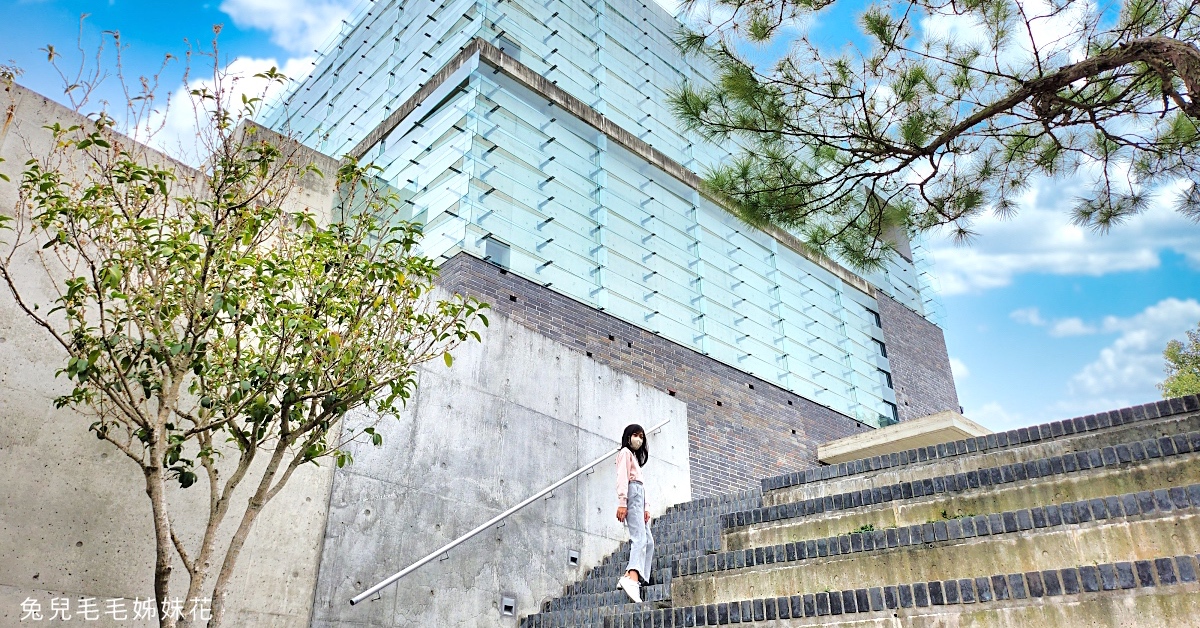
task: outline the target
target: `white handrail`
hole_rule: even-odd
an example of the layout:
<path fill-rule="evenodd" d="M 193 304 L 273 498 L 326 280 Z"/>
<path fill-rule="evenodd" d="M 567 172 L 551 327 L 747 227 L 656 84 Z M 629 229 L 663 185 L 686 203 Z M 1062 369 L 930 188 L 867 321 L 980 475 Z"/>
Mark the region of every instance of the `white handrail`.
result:
<path fill-rule="evenodd" d="M 621 450 L 617 447 L 523 501 L 419 560 L 408 567 L 394 574 L 351 599 L 350 604 L 355 605 L 431 561 L 508 517 L 537 500 L 589 470 Z M 647 435 L 657 432 L 671 420 L 669 418 L 647 430 Z"/>

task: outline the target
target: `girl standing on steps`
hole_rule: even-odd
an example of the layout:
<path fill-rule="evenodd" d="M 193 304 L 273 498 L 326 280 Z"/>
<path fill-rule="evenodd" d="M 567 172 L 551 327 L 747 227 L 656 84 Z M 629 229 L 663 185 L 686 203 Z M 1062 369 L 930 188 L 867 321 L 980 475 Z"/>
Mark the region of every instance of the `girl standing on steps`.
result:
<path fill-rule="evenodd" d="M 634 602 L 641 603 L 639 583 L 649 583 L 654 552 L 654 541 L 649 528 L 650 516 L 646 500 L 642 469 L 649 457 L 645 433 L 641 425 L 631 424 L 625 428 L 621 441 L 621 448 L 616 457 L 618 506 L 616 514 L 617 520 L 625 524 L 630 536 L 632 544 L 627 572 L 618 580 L 618 585 Z"/>

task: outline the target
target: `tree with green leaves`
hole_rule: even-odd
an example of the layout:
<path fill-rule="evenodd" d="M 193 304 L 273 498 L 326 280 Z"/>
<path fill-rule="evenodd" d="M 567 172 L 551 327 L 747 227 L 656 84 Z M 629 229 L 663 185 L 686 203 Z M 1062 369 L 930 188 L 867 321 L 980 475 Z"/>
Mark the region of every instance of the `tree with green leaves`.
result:
<path fill-rule="evenodd" d="M 352 411 L 380 417 L 394 415 L 414 392 L 418 365 L 436 359 L 451 365 L 451 350 L 463 341 L 480 339 L 476 324 L 486 325 L 483 302 L 434 292 L 435 264 L 419 253 L 420 225 L 397 219 L 399 198 L 376 185 L 372 171 L 348 160 L 332 172 L 320 172 L 301 145 L 251 124 L 262 97 L 233 98 L 219 70 L 213 83 L 193 86 L 191 95 L 201 114 L 201 143 L 213 151 L 200 172 L 184 166 L 117 132 L 113 115 L 103 111 L 47 127 L 53 143 L 48 153 L 31 155 L 19 177 L 1 185 L 17 186 L 17 205 L 0 212 L 0 275 L 20 310 L 60 348 L 66 360 L 59 372 L 72 386 L 55 404 L 86 415 L 91 431 L 138 466 L 150 501 L 155 535 L 154 593 L 160 609 L 172 598 L 171 573 L 180 565 L 187 573 L 186 600 L 212 599 L 210 626 L 221 626 L 233 571 L 257 518 L 302 466 L 330 459 L 339 467 L 350 462 L 347 443 L 363 440 L 381 444 L 384 428 L 376 421 L 343 421 Z M 302 190 L 336 185 L 336 207 L 307 209 L 298 201 Z M 198 527 L 179 518 L 198 503 L 207 516 L 197 543 L 179 531 Z M 161 614 L 160 626 L 191 624 L 196 616 Z M 151 92 L 130 99 L 130 107 L 147 113 Z M 286 80 L 273 70 L 257 77 L 270 83 Z M 54 285 L 53 297 L 38 296 L 39 286 Z M 30 280 L 29 267 L 36 266 L 44 280 Z M 95 83 L 71 86 L 75 97 Z M 147 128 L 135 116 L 129 129 Z"/>
<path fill-rule="evenodd" d="M 1176 340 L 1169 341 L 1163 353 L 1167 378 L 1157 386 L 1162 392 L 1164 399 L 1200 394 L 1200 323 L 1195 330 L 1187 330 L 1187 343 Z"/>
<path fill-rule="evenodd" d="M 829 17 L 833 0 L 691 0 L 692 27 L 680 37 L 683 49 L 713 62 L 713 82 L 685 84 L 673 95 L 672 108 L 684 125 L 709 139 L 739 145 L 735 160 L 704 173 L 711 191 L 727 199 L 750 223 L 778 225 L 802 235 L 810 245 L 864 268 L 879 264 L 893 248 L 886 236 L 892 228 L 919 231 L 948 227 L 960 240 L 972 237 L 971 221 L 987 211 L 1009 217 L 1033 178 L 1084 175 L 1093 183 L 1073 206 L 1072 221 L 1102 232 L 1145 209 L 1154 196 L 1166 189 L 1183 215 L 1200 220 L 1200 132 L 1200 48 L 1200 0 L 1127 0 L 1103 5 L 1080 0 L 870 0 L 859 15 L 860 44 L 833 51 L 809 39 L 804 23 Z M 788 51 L 775 62 L 755 64 L 753 46 L 785 44 Z"/>

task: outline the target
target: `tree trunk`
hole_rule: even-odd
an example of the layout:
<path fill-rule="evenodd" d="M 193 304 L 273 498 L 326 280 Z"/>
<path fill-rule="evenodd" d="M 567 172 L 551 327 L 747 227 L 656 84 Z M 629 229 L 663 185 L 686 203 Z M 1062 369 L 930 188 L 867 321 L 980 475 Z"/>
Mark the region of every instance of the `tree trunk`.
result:
<path fill-rule="evenodd" d="M 161 466 L 153 463 L 162 460 L 155 447 L 151 447 L 151 465 L 143 468 L 146 481 L 146 491 L 151 501 L 156 541 L 156 551 L 154 589 L 160 628 L 175 628 L 178 619 L 163 611 L 169 599 L 170 579 L 173 568 L 174 549 L 170 531 L 170 523 L 166 501 L 164 475 Z"/>
<path fill-rule="evenodd" d="M 225 610 L 225 601 L 235 565 L 244 546 L 255 521 L 271 495 L 270 489 L 287 450 L 286 444 L 278 443 L 254 493 L 248 501 L 246 510 L 230 542 L 220 571 L 214 585 L 212 600 L 212 618 L 208 624 L 209 628 L 218 628 L 222 623 Z"/>

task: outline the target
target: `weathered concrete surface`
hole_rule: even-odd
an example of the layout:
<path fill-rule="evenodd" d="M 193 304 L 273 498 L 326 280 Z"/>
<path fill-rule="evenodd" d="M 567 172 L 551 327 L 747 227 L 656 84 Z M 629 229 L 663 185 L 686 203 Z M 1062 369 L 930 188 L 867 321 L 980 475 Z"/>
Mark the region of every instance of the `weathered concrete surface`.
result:
<path fill-rule="evenodd" d="M 1157 460 L 1125 467 L 1100 469 L 1066 475 L 1053 476 L 1007 485 L 985 487 L 960 493 L 951 493 L 891 502 L 869 507 L 827 513 L 817 516 L 796 518 L 788 521 L 756 524 L 725 532 L 723 542 L 727 549 L 742 549 L 847 534 L 869 524 L 880 530 L 892 526 L 904 526 L 942 520 L 947 518 L 1021 510 L 1052 504 L 1064 503 L 1200 483 L 1200 455 L 1188 454 L 1177 459 Z"/>
<path fill-rule="evenodd" d="M 818 459 L 824 464 L 834 464 L 900 452 L 990 434 L 989 430 L 954 411 L 947 410 L 930 415 L 905 421 L 889 426 L 824 443 L 818 447 Z"/>
<path fill-rule="evenodd" d="M 1185 414 L 1152 421 L 1139 422 L 1097 432 L 1087 432 L 1070 437 L 1038 442 L 1019 447 L 942 459 L 858 474 L 852 476 L 793 486 L 764 493 L 764 506 L 776 505 L 918 479 L 962 473 L 1078 452 L 1178 433 L 1200 430 L 1200 414 Z"/>
<path fill-rule="evenodd" d="M 1173 517 L 1096 522 L 924 546 L 910 546 L 882 551 L 844 555 L 815 560 L 735 570 L 697 577 L 683 577 L 672 580 L 672 600 L 675 605 L 708 604 L 809 592 L 863 588 L 893 583 L 923 582 L 974 577 L 984 574 L 1003 574 L 1069 567 L 1079 564 L 1093 564 L 1150 559 L 1165 555 L 1185 555 L 1200 552 L 1200 516 L 1190 513 Z"/>
<path fill-rule="evenodd" d="M 38 599 L 48 617 L 50 597 L 72 597 L 72 608 L 80 597 L 97 597 L 101 608 L 108 598 L 153 597 L 154 544 L 149 505 L 140 471 L 117 450 L 88 432 L 89 418 L 53 408 L 52 399 L 70 389 L 54 374 L 65 362 L 64 354 L 18 310 L 6 287 L 0 293 L 0 503 L 0 625 L 13 625 L 20 618 L 20 603 L 27 598 Z M 328 465 L 298 470 L 290 488 L 266 507 L 241 557 L 228 609 L 232 625 L 305 626 L 309 617 L 332 468 Z M 0 171 L 10 175 L 12 183 L 0 181 L 0 211 L 12 215 L 21 168 L 31 154 L 43 154 L 49 149 L 50 135 L 42 126 L 55 119 L 69 125 L 81 119 L 72 112 L 20 86 L 0 90 L 0 116 L 12 104 L 11 117 L 0 129 Z M 171 496 L 177 526 L 186 542 L 198 539 L 206 516 L 207 490 L 202 481 L 187 491 L 175 491 Z M 51 277 L 27 254 L 17 272 L 29 295 L 44 305 L 53 297 Z M 300 202 L 327 211 L 332 192 L 306 180 Z M 186 589 L 185 570 L 177 564 L 171 587 L 182 598 Z M 147 159 L 166 161 L 166 157 L 150 152 Z M 242 504 L 249 494 L 234 499 Z"/>
<path fill-rule="evenodd" d="M 615 518 L 615 468 L 612 460 L 509 519 L 503 528 L 489 530 L 450 553 L 449 559 L 429 564 L 382 593 L 381 599 L 350 606 L 348 599 L 615 447 L 625 424 L 636 421 L 646 428 L 670 416 L 671 422 L 658 435 L 650 436 L 651 460 L 646 468 L 649 499 L 654 514 L 689 497 L 686 405 L 662 391 L 647 387 L 502 316 L 493 316 L 482 342 L 458 350 L 453 368 L 436 365 L 421 368 L 419 391 L 399 418 L 382 422 L 383 447 L 365 445 L 354 448 L 355 464 L 340 471 L 335 478 L 312 625 L 317 626 L 516 626 L 516 617 L 501 617 L 498 606 L 502 591 L 516 596 L 519 616 L 536 611 L 542 601 L 559 592 L 627 538 Z M 581 567 L 568 567 L 567 551 L 581 550 Z"/>
<path fill-rule="evenodd" d="M 756 627 L 836 626 L 843 628 L 1143 628 L 1167 626 L 1198 626 L 1200 619 L 1196 613 L 1197 594 L 1200 589 L 1195 583 L 1148 589 L 1136 589 L 1116 595 L 1109 593 L 1091 593 L 1053 598 L 1052 602 L 1036 599 L 938 607 L 901 609 L 848 616 L 831 616 L 754 623 Z"/>

